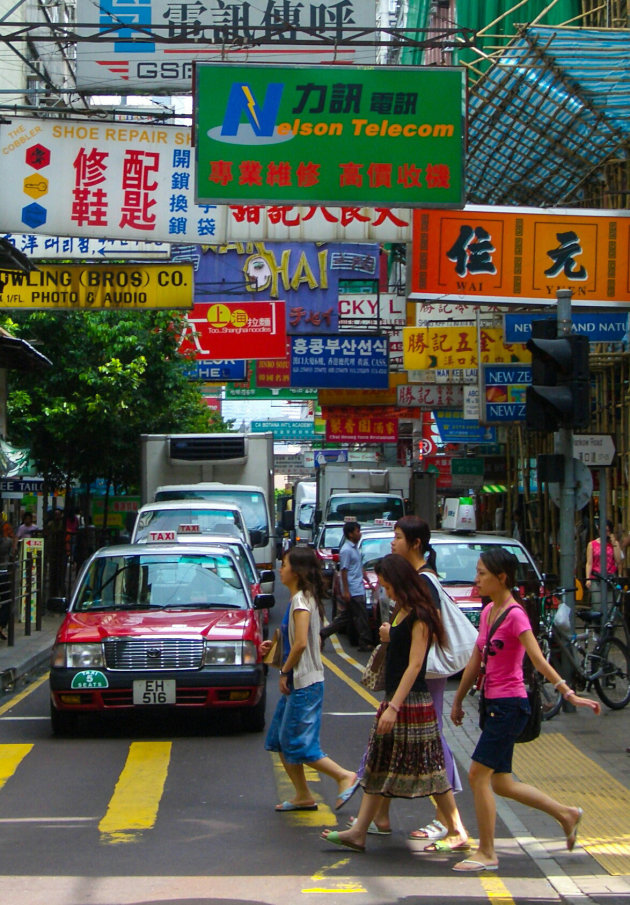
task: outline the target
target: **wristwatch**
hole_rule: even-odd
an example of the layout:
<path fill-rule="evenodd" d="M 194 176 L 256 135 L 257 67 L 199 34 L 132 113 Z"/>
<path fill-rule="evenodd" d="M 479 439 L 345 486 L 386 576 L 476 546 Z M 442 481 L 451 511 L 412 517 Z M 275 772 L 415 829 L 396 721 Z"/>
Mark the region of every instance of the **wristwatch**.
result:
<path fill-rule="evenodd" d="M 280 676 L 287 677 L 289 674 L 289 672 L 284 672 L 281 668 L 280 671 Z"/>

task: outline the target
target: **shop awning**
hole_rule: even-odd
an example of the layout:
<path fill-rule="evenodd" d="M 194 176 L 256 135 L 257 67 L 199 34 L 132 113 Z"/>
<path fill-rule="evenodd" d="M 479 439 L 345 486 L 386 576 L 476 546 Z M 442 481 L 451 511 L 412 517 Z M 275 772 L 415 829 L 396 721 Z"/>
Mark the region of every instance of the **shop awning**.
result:
<path fill-rule="evenodd" d="M 483 77 L 472 88 L 469 106 L 466 179 L 468 203 L 546 207 L 580 204 L 580 188 L 609 157 L 620 151 L 630 138 L 630 30 L 579 29 L 566 27 L 533 27 L 524 29 Z"/>
<path fill-rule="evenodd" d="M 25 340 L 14 337 L 0 327 L 0 368 L 24 370 L 32 370 L 52 367 L 52 362 Z"/>
<path fill-rule="evenodd" d="M 486 484 L 481 487 L 481 493 L 503 493 L 507 492 L 507 486 L 500 484 Z"/>

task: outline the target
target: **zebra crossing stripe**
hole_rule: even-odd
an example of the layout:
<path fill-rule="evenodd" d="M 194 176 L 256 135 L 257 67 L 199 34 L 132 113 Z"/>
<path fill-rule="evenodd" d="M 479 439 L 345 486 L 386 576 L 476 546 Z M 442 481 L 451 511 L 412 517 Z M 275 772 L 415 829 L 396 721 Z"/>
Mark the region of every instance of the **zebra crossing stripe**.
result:
<path fill-rule="evenodd" d="M 0 789 L 4 786 L 9 779 L 13 776 L 21 762 L 29 753 L 33 747 L 33 744 L 4 744 L 0 746 Z"/>
<path fill-rule="evenodd" d="M 168 771 L 172 746 L 172 742 L 134 742 L 130 746 L 126 763 L 120 775 L 106 813 L 99 824 L 102 843 L 115 844 L 137 841 L 144 830 L 150 829 L 155 823 Z"/>

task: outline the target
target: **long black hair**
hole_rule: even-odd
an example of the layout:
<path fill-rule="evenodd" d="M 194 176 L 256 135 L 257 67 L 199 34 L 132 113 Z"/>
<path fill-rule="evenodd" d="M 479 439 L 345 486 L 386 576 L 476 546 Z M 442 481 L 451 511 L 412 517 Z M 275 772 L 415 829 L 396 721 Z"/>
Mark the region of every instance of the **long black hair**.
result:
<path fill-rule="evenodd" d="M 387 554 L 375 567 L 376 573 L 392 586 L 396 596 L 397 605 L 410 609 L 415 618 L 420 620 L 426 624 L 430 634 L 430 644 L 432 639 L 442 646 L 445 642 L 445 634 L 440 614 L 422 580 L 414 568 L 405 557 L 398 554 Z"/>
<path fill-rule="evenodd" d="M 310 547 L 295 544 L 285 555 L 288 560 L 291 569 L 297 577 L 298 589 L 312 595 L 316 601 L 320 617 L 323 617 L 325 612 L 323 604 L 324 588 L 321 566 L 314 550 Z"/>
<path fill-rule="evenodd" d="M 394 525 L 394 529 L 399 528 L 403 534 L 409 546 L 413 546 L 415 541 L 419 540 L 420 551 L 425 559 L 427 565 L 432 571 L 437 572 L 435 551 L 430 542 L 431 538 L 431 530 L 429 524 L 423 519 L 416 515 L 407 515 L 400 518 Z"/>

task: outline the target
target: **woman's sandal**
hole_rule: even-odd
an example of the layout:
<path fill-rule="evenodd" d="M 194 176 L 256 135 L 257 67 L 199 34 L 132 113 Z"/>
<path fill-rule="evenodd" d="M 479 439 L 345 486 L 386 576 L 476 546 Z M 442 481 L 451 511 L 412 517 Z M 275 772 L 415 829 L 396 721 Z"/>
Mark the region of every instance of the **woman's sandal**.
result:
<path fill-rule="evenodd" d="M 413 841 L 428 841 L 432 842 L 444 839 L 448 834 L 448 830 L 439 820 L 435 819 L 425 826 L 413 831 L 408 834 L 408 838 Z"/>

